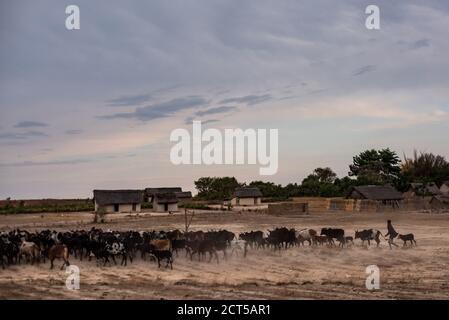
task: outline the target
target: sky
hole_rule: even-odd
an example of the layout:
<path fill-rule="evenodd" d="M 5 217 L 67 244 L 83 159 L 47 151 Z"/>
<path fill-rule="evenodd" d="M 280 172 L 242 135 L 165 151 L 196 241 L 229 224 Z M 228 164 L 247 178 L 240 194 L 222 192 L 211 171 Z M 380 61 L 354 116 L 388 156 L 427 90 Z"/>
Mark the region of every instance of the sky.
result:
<path fill-rule="evenodd" d="M 366 149 L 391 147 L 402 158 L 415 150 L 437 153 L 449 159 L 449 2 L 442 0 L 299 1 L 295 0 L 219 0 L 89 1 L 2 0 L 0 6 L 0 198 L 92 198 L 92 190 L 177 186 L 195 192 L 193 181 L 203 176 L 234 176 L 240 181 L 264 180 L 282 184 L 300 181 L 317 167 L 329 166 L 341 177 L 346 175 L 353 156 Z M 276 175 L 259 176 L 259 165 L 172 165 L 169 156 L 173 144 L 169 139 L 171 131 L 178 128 L 192 129 L 192 120 L 202 120 L 204 128 L 279 129 L 279 168 Z M 365 8 L 372 3 L 380 7 L 380 30 L 370 30 L 365 27 Z M 67 30 L 65 7 L 75 4 L 80 8 L 80 30 Z"/>

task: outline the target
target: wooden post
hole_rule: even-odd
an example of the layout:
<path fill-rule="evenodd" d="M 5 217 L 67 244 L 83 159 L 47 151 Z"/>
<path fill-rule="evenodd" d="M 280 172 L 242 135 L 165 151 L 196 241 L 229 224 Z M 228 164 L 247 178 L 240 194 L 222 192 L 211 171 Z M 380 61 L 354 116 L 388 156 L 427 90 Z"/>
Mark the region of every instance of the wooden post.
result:
<path fill-rule="evenodd" d="M 187 210 L 188 209 L 184 208 L 185 214 L 184 213 L 185 217 L 185 231 L 187 234 L 188 230 L 187 217 Z"/>
<path fill-rule="evenodd" d="M 193 219 L 194 215 L 194 211 L 192 211 L 192 213 L 190 217 L 190 220 L 188 220 L 187 215 L 187 209 L 185 209 L 185 232 L 187 233 Z"/>

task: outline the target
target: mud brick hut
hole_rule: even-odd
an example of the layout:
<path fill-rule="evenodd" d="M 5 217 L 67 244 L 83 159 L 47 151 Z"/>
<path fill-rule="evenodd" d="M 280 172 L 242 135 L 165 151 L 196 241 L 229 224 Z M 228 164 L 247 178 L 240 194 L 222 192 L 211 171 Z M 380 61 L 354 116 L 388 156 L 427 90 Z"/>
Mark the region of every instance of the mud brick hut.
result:
<path fill-rule="evenodd" d="M 437 185 L 433 182 L 432 182 L 424 184 L 425 183 L 410 183 L 407 190 L 404 194 L 405 199 L 406 198 L 421 197 L 428 196 L 433 196 L 441 194 L 441 192 Z"/>
<path fill-rule="evenodd" d="M 182 191 L 182 187 L 162 187 L 158 188 L 148 188 L 144 189 L 145 201 L 152 202 L 152 198 L 153 198 L 155 194 L 162 193 L 174 193 L 177 198 L 181 201 L 183 201 L 188 200 L 192 198 L 192 194 L 191 191 Z"/>
<path fill-rule="evenodd" d="M 178 203 L 184 201 L 188 200 L 192 198 L 192 193 L 189 191 L 182 191 L 182 187 L 161 187 L 159 188 L 146 188 L 144 192 L 145 194 L 145 201 L 152 202 L 153 206 L 153 211 L 158 212 L 173 212 L 178 211 Z"/>
<path fill-rule="evenodd" d="M 401 193 L 391 186 L 383 186 L 367 185 L 365 186 L 355 186 L 350 189 L 346 197 L 348 199 L 354 199 L 357 203 L 358 211 L 370 210 L 393 209 L 398 209 L 400 206 L 403 199 L 403 195 Z"/>
<path fill-rule="evenodd" d="M 242 206 L 254 206 L 261 205 L 262 194 L 260 190 L 257 188 L 252 187 L 250 188 L 239 188 L 235 189 L 231 202 L 231 205 Z"/>
<path fill-rule="evenodd" d="M 180 187 L 159 187 L 157 188 L 146 188 L 144 191 L 144 195 L 145 201 L 150 202 L 154 201 L 153 200 L 154 195 L 155 195 L 158 193 L 173 193 L 182 192 L 182 188 Z"/>
<path fill-rule="evenodd" d="M 153 211 L 158 212 L 174 212 L 178 211 L 178 203 L 179 201 L 174 192 L 167 192 L 165 193 L 157 193 L 154 195 L 152 203 L 153 203 Z"/>
<path fill-rule="evenodd" d="M 95 211 L 103 210 L 107 213 L 120 213 L 141 212 L 141 204 L 143 200 L 143 190 L 94 190 L 93 193 L 94 195 Z"/>
<path fill-rule="evenodd" d="M 449 195 L 436 195 L 438 196 L 433 196 L 431 200 L 430 201 L 430 206 L 432 210 L 441 211 L 449 211 Z"/>

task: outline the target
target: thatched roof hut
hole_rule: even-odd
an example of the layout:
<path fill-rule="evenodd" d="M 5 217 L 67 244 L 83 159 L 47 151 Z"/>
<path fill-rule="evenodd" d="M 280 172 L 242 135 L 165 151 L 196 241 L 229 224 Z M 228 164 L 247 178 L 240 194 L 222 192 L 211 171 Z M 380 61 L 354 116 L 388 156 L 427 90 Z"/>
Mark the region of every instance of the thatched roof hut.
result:
<path fill-rule="evenodd" d="M 156 193 L 154 197 L 154 202 L 158 204 L 173 204 L 178 203 L 179 200 L 178 199 L 175 194 L 176 193 L 170 192 L 167 192 L 163 193 Z"/>
<path fill-rule="evenodd" d="M 396 200 L 394 201 L 402 200 L 403 196 L 401 193 L 391 186 L 386 186 L 369 185 L 365 186 L 355 186 L 350 189 L 346 197 L 346 198 L 357 199 L 363 199 L 379 201 L 389 201 Z"/>
<path fill-rule="evenodd" d="M 262 193 L 261 192 L 258 188 L 254 187 L 247 187 L 245 188 L 236 188 L 234 192 L 234 197 L 243 198 L 257 198 L 262 197 Z"/>
<path fill-rule="evenodd" d="M 433 182 L 427 183 L 422 183 L 417 182 L 413 183 L 409 183 L 408 189 L 404 194 L 404 196 L 408 197 L 421 196 L 430 196 L 437 195 L 441 194 L 440 190 L 437 185 Z"/>
<path fill-rule="evenodd" d="M 174 194 L 177 198 L 183 200 L 192 198 L 192 193 L 189 191 L 182 191 L 182 187 L 162 187 L 158 188 L 146 188 L 144 192 L 145 192 L 145 199 L 147 199 L 147 201 L 152 201 L 153 197 L 157 194 L 163 194 L 170 193 Z"/>
<path fill-rule="evenodd" d="M 148 195 L 152 195 L 158 193 L 167 193 L 172 192 L 170 193 L 182 192 L 182 188 L 180 187 L 159 187 L 157 188 L 146 188 L 145 190 L 145 194 Z"/>
<path fill-rule="evenodd" d="M 262 196 L 263 196 L 261 192 L 258 188 L 254 187 L 247 187 L 243 188 L 236 188 L 233 194 L 233 199 L 232 197 L 231 203 L 232 205 L 249 206 L 260 205 Z"/>
<path fill-rule="evenodd" d="M 151 200 L 153 204 L 153 210 L 157 212 L 173 212 L 178 211 L 178 204 L 179 200 L 174 192 L 160 192 L 152 194 L 151 199 Z"/>
<path fill-rule="evenodd" d="M 126 204 L 141 203 L 143 199 L 143 194 L 142 190 L 94 190 L 94 200 L 97 204 L 101 205 L 122 204 Z"/>
<path fill-rule="evenodd" d="M 433 210 L 449 210 L 449 195 L 436 195 L 438 196 L 433 196 L 431 200 L 430 201 L 430 205 Z"/>
<path fill-rule="evenodd" d="M 192 198 L 192 193 L 189 191 L 184 191 L 180 192 L 175 192 L 175 194 L 177 198 L 182 200 L 183 199 L 188 199 Z"/>
<path fill-rule="evenodd" d="M 143 200 L 143 190 L 94 190 L 93 193 L 94 193 L 95 211 L 101 209 L 107 212 L 140 212 L 141 208 L 141 204 Z"/>

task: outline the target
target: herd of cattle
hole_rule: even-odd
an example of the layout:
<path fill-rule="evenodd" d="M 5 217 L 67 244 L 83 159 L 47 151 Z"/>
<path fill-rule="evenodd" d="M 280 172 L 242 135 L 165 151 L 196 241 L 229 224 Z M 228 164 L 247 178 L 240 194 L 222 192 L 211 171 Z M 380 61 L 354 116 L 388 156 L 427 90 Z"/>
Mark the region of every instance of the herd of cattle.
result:
<path fill-rule="evenodd" d="M 132 231 L 105 231 L 94 228 L 88 231 L 82 230 L 62 232 L 47 230 L 32 232 L 17 229 L 9 232 L 0 232 L 0 263 L 3 269 L 10 265 L 25 263 L 44 263 L 48 259 L 52 270 L 55 258 L 63 261 L 61 269 L 70 264 L 69 259 L 70 255 L 78 259 L 96 259 L 97 265 L 116 264 L 116 258 L 121 260 L 121 265 L 126 265 L 138 256 L 144 260 L 149 257 L 161 267 L 161 262 L 166 262 L 165 267 L 172 267 L 174 252 L 177 256 L 180 250 L 184 250 L 186 255 L 192 259 L 197 257 L 199 261 L 209 255 L 209 263 L 214 257 L 219 263 L 218 252 L 222 251 L 226 260 L 228 251 L 232 253 L 241 251 L 245 257 L 248 249 L 257 249 L 272 248 L 276 250 L 286 249 L 290 247 L 303 245 L 315 246 L 326 245 L 330 247 L 337 246 L 343 247 L 353 245 L 355 239 L 360 239 L 363 246 L 366 240 L 369 246 L 373 239 L 379 246 L 382 233 L 374 229 L 356 231 L 354 237 L 345 235 L 344 229 L 328 228 L 323 228 L 320 233 L 313 229 L 306 229 L 298 230 L 283 227 L 269 230 L 265 235 L 263 231 L 255 231 L 245 232 L 238 235 L 226 230 L 204 232 L 200 231 L 182 232 L 178 230 L 142 232 Z M 416 244 L 413 234 L 398 235 L 404 242 L 404 246 L 408 240 L 411 245 Z M 390 248 L 393 243 L 389 242 Z"/>

